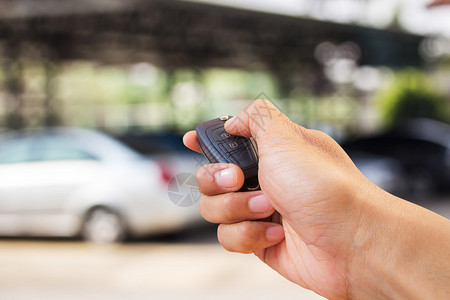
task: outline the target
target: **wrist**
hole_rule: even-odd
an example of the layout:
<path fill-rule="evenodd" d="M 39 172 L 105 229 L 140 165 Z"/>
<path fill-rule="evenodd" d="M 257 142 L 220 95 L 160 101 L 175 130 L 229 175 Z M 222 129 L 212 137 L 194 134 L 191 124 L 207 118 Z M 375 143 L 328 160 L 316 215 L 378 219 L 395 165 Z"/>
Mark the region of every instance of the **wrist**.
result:
<path fill-rule="evenodd" d="M 371 186 L 368 193 L 358 200 L 362 205 L 357 229 L 353 241 L 353 255 L 349 269 L 349 293 L 351 298 L 360 299 L 364 299 L 383 298 L 387 299 L 396 298 L 395 295 L 400 289 L 401 284 L 397 283 L 397 276 L 396 263 L 401 257 L 401 252 L 408 252 L 408 249 L 399 249 L 409 247 L 403 243 L 399 243 L 398 239 L 406 234 L 402 224 L 403 222 L 399 219 L 397 205 L 395 198 L 374 186 Z"/>
<path fill-rule="evenodd" d="M 356 233 L 353 240 L 353 256 L 350 260 L 349 273 L 349 293 L 352 298 L 362 299 L 379 298 L 402 299 L 420 299 L 427 298 L 434 294 L 436 299 L 440 296 L 435 287 L 439 280 L 438 275 L 449 267 L 436 262 L 447 259 L 450 248 L 448 235 L 449 221 L 427 210 L 392 195 L 374 186 L 361 200 L 361 212 Z M 446 237 L 446 243 L 442 243 L 442 237 Z"/>

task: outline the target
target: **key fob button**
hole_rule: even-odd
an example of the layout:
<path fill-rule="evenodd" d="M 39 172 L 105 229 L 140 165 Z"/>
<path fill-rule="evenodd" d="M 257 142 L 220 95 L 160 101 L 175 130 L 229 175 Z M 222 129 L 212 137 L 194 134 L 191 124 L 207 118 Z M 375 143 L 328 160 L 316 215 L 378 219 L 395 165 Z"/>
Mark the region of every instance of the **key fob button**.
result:
<path fill-rule="evenodd" d="M 223 128 L 219 128 L 212 131 L 212 136 L 217 140 L 221 142 L 231 138 L 233 136 L 229 133 L 222 127 Z"/>
<path fill-rule="evenodd" d="M 230 154 L 230 158 L 234 163 L 238 165 L 243 169 L 253 166 L 258 163 L 254 160 L 254 156 L 250 150 L 246 149 L 241 151 Z"/>
<path fill-rule="evenodd" d="M 232 138 L 220 144 L 220 147 L 227 152 L 231 152 L 245 149 L 248 147 L 247 142 L 245 139 L 237 138 Z"/>

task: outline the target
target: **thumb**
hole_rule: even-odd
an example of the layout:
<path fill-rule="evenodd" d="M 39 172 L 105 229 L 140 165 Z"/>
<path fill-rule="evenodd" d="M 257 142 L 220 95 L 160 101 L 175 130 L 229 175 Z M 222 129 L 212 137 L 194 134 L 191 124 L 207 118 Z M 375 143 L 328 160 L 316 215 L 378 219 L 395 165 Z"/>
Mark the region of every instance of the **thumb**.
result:
<path fill-rule="evenodd" d="M 274 134 L 281 134 L 286 129 L 285 125 L 291 121 L 269 101 L 260 99 L 254 101 L 248 106 L 238 115 L 232 118 L 225 123 L 225 130 L 231 134 L 246 137 L 253 137 L 257 143 L 261 142 L 265 139 Z"/>

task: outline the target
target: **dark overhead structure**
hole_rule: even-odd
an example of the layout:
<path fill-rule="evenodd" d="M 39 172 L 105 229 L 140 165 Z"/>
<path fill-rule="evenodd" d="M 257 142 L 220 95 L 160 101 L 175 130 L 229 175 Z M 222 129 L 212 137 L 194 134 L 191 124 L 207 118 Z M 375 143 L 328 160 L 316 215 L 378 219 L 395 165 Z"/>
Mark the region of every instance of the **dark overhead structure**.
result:
<path fill-rule="evenodd" d="M 318 21 L 314 20 L 198 3 L 166 0 L 91 1 L 85 0 L 38 0 L 34 1 L 4 0 L 0 3 L 0 44 L 3 52 L 0 56 L 12 58 L 23 57 L 46 57 L 52 60 L 92 60 L 107 64 L 117 64 L 147 61 L 164 68 L 172 69 L 181 68 L 228 67 L 241 68 L 266 68 L 272 70 L 288 70 L 301 65 L 315 65 L 314 50 L 318 44 L 327 41 L 338 43 L 350 41 L 359 46 L 361 53 L 359 65 L 385 65 L 394 67 L 419 66 L 423 63 L 418 50 L 423 37 L 410 34 Z"/>

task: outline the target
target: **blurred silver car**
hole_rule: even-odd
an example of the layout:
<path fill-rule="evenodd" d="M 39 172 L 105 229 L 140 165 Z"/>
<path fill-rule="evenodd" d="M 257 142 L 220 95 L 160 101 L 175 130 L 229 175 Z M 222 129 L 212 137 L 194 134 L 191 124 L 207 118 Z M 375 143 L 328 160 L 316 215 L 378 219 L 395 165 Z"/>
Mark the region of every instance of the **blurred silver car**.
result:
<path fill-rule="evenodd" d="M 183 226 L 200 220 L 197 206 L 179 208 L 168 199 L 167 186 L 170 176 L 166 166 L 138 154 L 123 144 L 108 136 L 98 132 L 88 130 L 71 128 L 54 128 L 13 132 L 0 136 L 0 236 L 58 236 L 63 237 L 80 235 L 87 240 L 97 242 L 110 242 L 121 241 L 126 235 L 141 236 L 153 233 L 161 233 L 179 229 Z"/>

